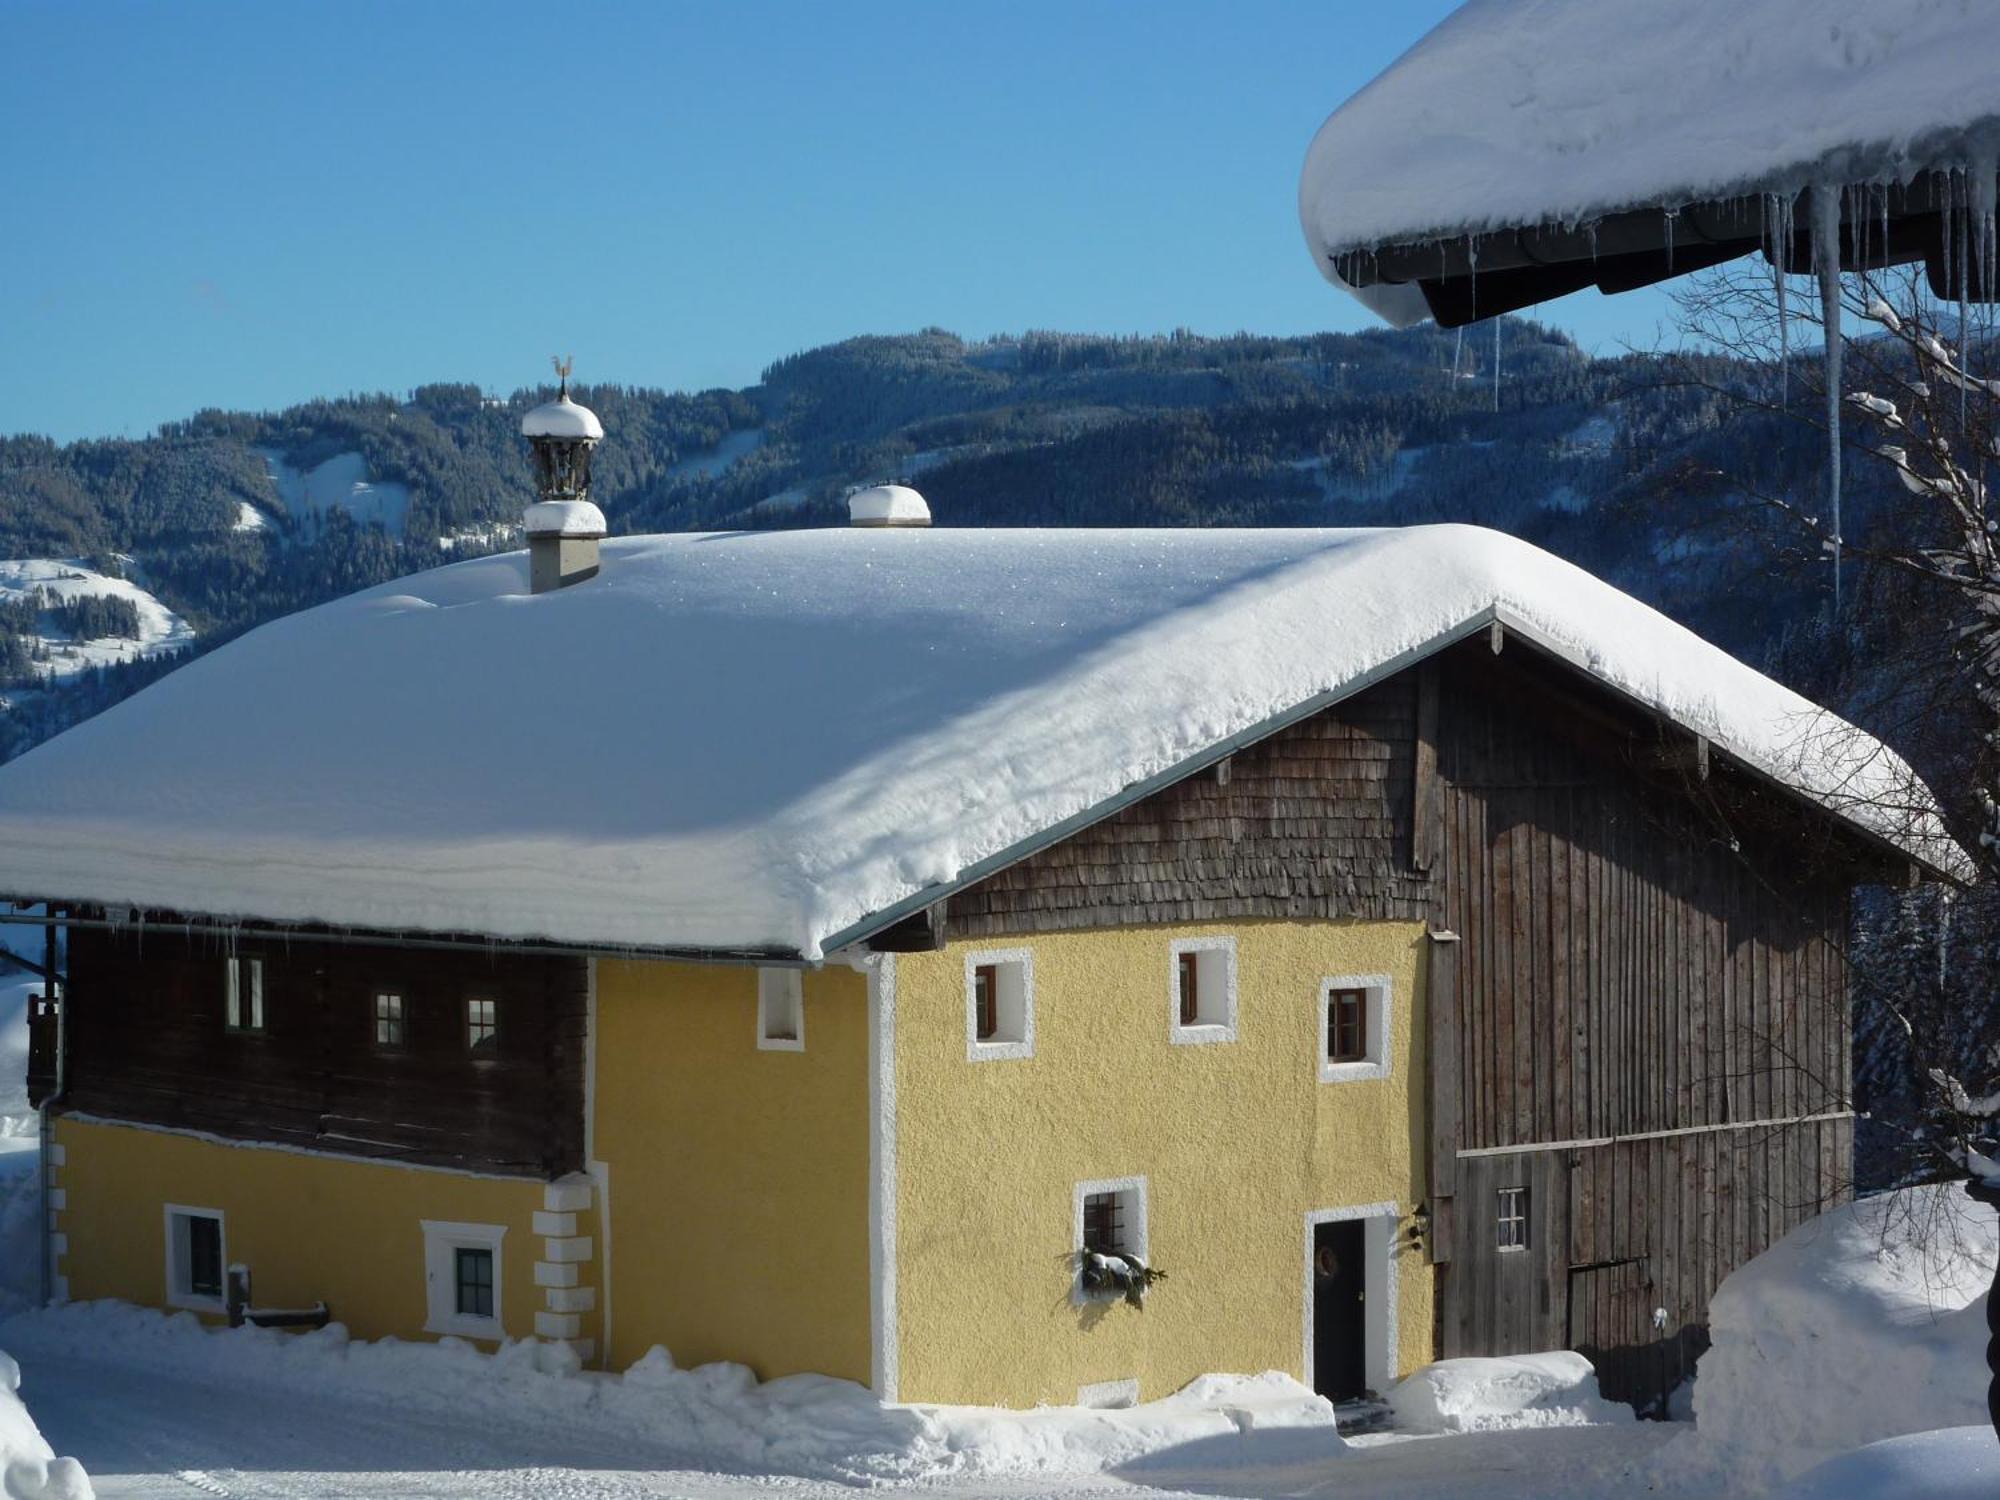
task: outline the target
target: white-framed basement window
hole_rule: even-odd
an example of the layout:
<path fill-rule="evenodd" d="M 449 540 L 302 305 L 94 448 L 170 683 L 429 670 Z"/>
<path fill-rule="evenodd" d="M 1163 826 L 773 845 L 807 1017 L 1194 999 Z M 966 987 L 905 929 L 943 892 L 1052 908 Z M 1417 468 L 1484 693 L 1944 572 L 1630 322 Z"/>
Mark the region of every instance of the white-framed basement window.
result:
<path fill-rule="evenodd" d="M 427 1316 L 424 1331 L 435 1334 L 486 1339 L 502 1339 L 502 1247 L 506 1226 L 423 1220 Z"/>
<path fill-rule="evenodd" d="M 1389 975 L 1339 975 L 1322 979 L 1319 989 L 1319 1081 L 1328 1083 L 1387 1078 L 1390 1070 L 1390 1021 L 1394 989 Z"/>
<path fill-rule="evenodd" d="M 797 969 L 760 968 L 758 972 L 757 1046 L 760 1050 L 803 1051 L 805 1047 L 805 1022 L 803 1002 L 803 974 Z"/>
<path fill-rule="evenodd" d="M 1148 1188 L 1145 1176 L 1076 1182 L 1073 1192 L 1073 1243 L 1077 1251 L 1077 1266 L 1072 1285 L 1072 1301 L 1079 1305 L 1090 1302 L 1115 1300 L 1123 1294 L 1116 1291 L 1093 1292 L 1085 1288 L 1082 1277 L 1084 1260 L 1092 1253 L 1130 1255 L 1144 1261 L 1149 1260 Z"/>
<path fill-rule="evenodd" d="M 225 1025 L 230 1031 L 263 1032 L 265 1028 L 263 965 L 261 958 L 249 957 L 231 957 L 225 961 Z"/>
<path fill-rule="evenodd" d="M 965 957 L 965 994 L 968 1061 L 1031 1058 L 1034 1044 L 1034 980 L 1032 952 L 1025 948 L 970 951 Z"/>
<path fill-rule="evenodd" d="M 169 1306 L 207 1312 L 224 1312 L 224 1294 L 227 1259 L 223 1211 L 168 1203 L 164 1207 L 166 1302 Z"/>
<path fill-rule="evenodd" d="M 1170 1040 L 1177 1045 L 1235 1041 L 1237 1033 L 1237 977 L 1236 944 L 1233 936 L 1176 939 L 1170 943 L 1169 984 Z"/>

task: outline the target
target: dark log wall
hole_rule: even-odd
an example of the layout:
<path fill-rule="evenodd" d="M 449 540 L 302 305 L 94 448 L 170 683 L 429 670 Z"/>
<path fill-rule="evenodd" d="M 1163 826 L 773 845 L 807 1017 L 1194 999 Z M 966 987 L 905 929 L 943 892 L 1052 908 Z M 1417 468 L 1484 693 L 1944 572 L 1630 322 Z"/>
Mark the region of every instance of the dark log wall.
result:
<path fill-rule="evenodd" d="M 536 1177 L 559 1175 L 582 1166 L 584 1041 L 587 979 L 584 959 L 313 944 L 224 944 L 177 930 L 111 933 L 76 928 L 71 934 L 66 1109 L 91 1115 L 363 1156 Z M 232 954 L 263 959 L 266 1031 L 261 1035 L 225 1028 L 225 961 Z M 374 1046 L 373 997 L 379 988 L 405 996 L 406 1044 L 397 1050 Z M 464 1001 L 475 996 L 497 1001 L 498 1032 L 492 1057 L 475 1057 L 467 1050 Z"/>
<path fill-rule="evenodd" d="M 1407 673 L 1236 754 L 1224 774 L 1202 771 L 951 897 L 947 932 L 955 938 L 1124 924 L 1266 918 L 1422 919 L 1430 908 L 1429 882 L 1412 868 L 1412 776 L 1417 695 L 1415 674 Z"/>
<path fill-rule="evenodd" d="M 1611 710 L 1523 647 L 1460 652 L 1438 662 L 1442 846 L 1439 922 L 1459 935 L 1444 965 L 1457 1005 L 1434 1010 L 1434 1095 L 1450 1097 L 1457 1141 L 1433 1153 L 1440 1239 L 1439 1353 L 1447 1356 L 1575 1346 L 1596 1357 L 1607 1393 L 1645 1402 L 1679 1382 L 1701 1349 L 1708 1297 L 1726 1273 L 1847 1192 L 1851 1171 L 1846 977 L 1841 956 L 1849 885 L 1869 872 L 1865 855 L 1818 818 L 1721 765 L 1704 777 L 1690 740 Z M 1526 1254 L 1497 1248 L 1498 1190 L 1528 1186 L 1534 1230 Z"/>

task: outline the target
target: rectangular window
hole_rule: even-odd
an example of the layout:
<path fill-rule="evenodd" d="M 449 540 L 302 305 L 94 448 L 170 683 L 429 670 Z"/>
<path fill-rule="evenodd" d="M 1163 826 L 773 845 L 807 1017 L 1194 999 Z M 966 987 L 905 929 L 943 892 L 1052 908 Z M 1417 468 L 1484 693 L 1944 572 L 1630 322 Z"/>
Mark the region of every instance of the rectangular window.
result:
<path fill-rule="evenodd" d="M 223 1303 L 225 1272 L 223 1217 L 219 1211 L 170 1205 L 166 1206 L 165 1223 L 167 1242 L 167 1299 L 168 1305 L 218 1311 Z"/>
<path fill-rule="evenodd" d="M 759 969 L 758 974 L 758 1047 L 762 1050 L 804 1051 L 803 977 L 799 971 L 787 969 Z"/>
<path fill-rule="evenodd" d="M 471 998 L 466 1001 L 467 1041 L 468 1050 L 476 1057 L 494 1055 L 497 1051 L 497 1004 L 493 999 Z"/>
<path fill-rule="evenodd" d="M 1529 1190 L 1526 1186 L 1499 1188 L 1497 1198 L 1497 1248 L 1503 1251 L 1526 1250 L 1529 1246 L 1529 1226 L 1528 1222 Z"/>
<path fill-rule="evenodd" d="M 1360 988 L 1343 988 L 1330 991 L 1327 998 L 1329 1013 L 1327 1025 L 1327 1059 L 1332 1062 L 1366 1062 L 1367 1056 L 1368 991 Z"/>
<path fill-rule="evenodd" d="M 1127 1294 L 1134 1263 L 1143 1265 L 1148 1254 L 1146 1178 L 1136 1177 L 1082 1182 L 1074 1185 L 1074 1228 L 1077 1270 L 1071 1296 L 1076 1305 L 1121 1297 Z"/>
<path fill-rule="evenodd" d="M 406 1044 L 404 998 L 399 992 L 377 992 L 374 998 L 374 1043 L 381 1048 L 401 1048 Z"/>
<path fill-rule="evenodd" d="M 484 1319 L 493 1317 L 493 1252 L 490 1248 L 454 1247 L 456 1308 L 457 1315 Z"/>
<path fill-rule="evenodd" d="M 265 1030 L 264 1007 L 263 967 L 261 958 L 233 957 L 225 960 L 226 1026 L 230 1031 L 261 1032 Z"/>
<path fill-rule="evenodd" d="M 1125 1225 L 1121 1196 L 1117 1191 L 1086 1194 L 1083 1211 L 1083 1249 L 1088 1252 L 1106 1254 L 1123 1252 Z"/>
<path fill-rule="evenodd" d="M 1028 949 L 1011 949 L 968 953 L 965 962 L 967 1054 L 970 1061 L 1031 1057 L 1033 1053 L 1033 963 Z"/>
<path fill-rule="evenodd" d="M 1175 1043 L 1226 1042 L 1236 1040 L 1237 982 L 1235 939 L 1231 937 L 1207 937 L 1174 940 L 1169 946 L 1170 1040 Z"/>

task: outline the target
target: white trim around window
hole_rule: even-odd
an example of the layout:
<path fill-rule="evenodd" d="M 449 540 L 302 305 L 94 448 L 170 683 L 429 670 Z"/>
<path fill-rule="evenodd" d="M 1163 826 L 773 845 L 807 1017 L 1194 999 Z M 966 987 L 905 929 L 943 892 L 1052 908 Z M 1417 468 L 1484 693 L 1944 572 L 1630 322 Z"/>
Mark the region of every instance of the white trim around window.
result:
<path fill-rule="evenodd" d="M 1034 975 L 1032 950 L 1025 948 L 975 950 L 965 954 L 964 967 L 967 1057 L 971 1062 L 1032 1058 L 1034 1050 Z M 983 1041 L 979 1035 L 976 971 L 989 965 L 997 971 L 996 1034 Z"/>
<path fill-rule="evenodd" d="M 502 1245 L 507 1226 L 443 1221 L 421 1220 L 424 1241 L 427 1315 L 424 1331 L 433 1334 L 486 1339 L 504 1338 Z M 459 1312 L 455 1251 L 462 1248 L 490 1250 L 492 1271 L 491 1316 L 475 1316 Z"/>
<path fill-rule="evenodd" d="M 1085 1202 L 1089 1196 L 1116 1193 L 1121 1200 L 1119 1206 L 1123 1219 L 1120 1252 L 1149 1262 L 1148 1183 L 1144 1175 L 1113 1179 L 1091 1180 L 1075 1183 L 1073 1191 L 1073 1225 L 1071 1242 L 1077 1253 L 1071 1293 L 1072 1304 L 1080 1306 L 1094 1302 L 1115 1300 L 1116 1294 L 1087 1292 L 1082 1283 L 1082 1266 L 1085 1235 Z"/>
<path fill-rule="evenodd" d="M 1318 997 L 1318 1077 L 1323 1084 L 1388 1078 L 1391 1066 L 1390 1019 L 1393 1002 L 1393 982 L 1387 974 L 1327 976 L 1320 983 Z M 1367 991 L 1366 1044 L 1365 1060 L 1345 1062 L 1329 1061 L 1330 997 L 1333 991 L 1357 989 Z"/>
<path fill-rule="evenodd" d="M 805 1050 L 805 1015 L 803 1001 L 803 974 L 797 969 L 759 968 L 757 972 L 758 990 L 757 1021 L 757 1049 L 762 1050 L 801 1052 Z"/>
<path fill-rule="evenodd" d="M 225 1216 L 222 1210 L 167 1203 L 163 1212 L 166 1304 L 172 1307 L 212 1313 L 225 1312 L 228 1259 Z M 192 1286 L 193 1268 L 188 1221 L 196 1219 L 213 1220 L 217 1227 L 216 1292 L 212 1296 L 195 1292 Z"/>
<path fill-rule="evenodd" d="M 1167 979 L 1170 1029 L 1170 1040 L 1176 1044 L 1198 1044 L 1236 1041 L 1237 1035 L 1237 969 L 1236 940 L 1232 935 L 1174 939 L 1170 944 Z M 1197 1021 L 1183 1026 L 1181 1019 L 1180 968 L 1183 954 L 1195 954 Z"/>

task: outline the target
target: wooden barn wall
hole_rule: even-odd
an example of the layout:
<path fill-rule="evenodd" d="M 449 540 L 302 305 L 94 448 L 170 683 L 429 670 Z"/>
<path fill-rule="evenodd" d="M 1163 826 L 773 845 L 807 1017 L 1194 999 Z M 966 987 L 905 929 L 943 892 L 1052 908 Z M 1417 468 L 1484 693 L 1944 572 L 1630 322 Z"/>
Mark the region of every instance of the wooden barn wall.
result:
<path fill-rule="evenodd" d="M 1128 924 L 1260 918 L 1422 919 L 1431 908 L 1428 880 L 1412 868 L 1412 795 L 1417 693 L 1415 673 L 1406 673 L 1234 755 L 1224 779 L 1211 770 L 1195 774 L 950 898 L 947 929 L 953 938 Z"/>
<path fill-rule="evenodd" d="M 540 1177 L 581 1169 L 587 976 L 584 959 L 298 943 L 225 947 L 218 939 L 169 931 L 116 933 L 78 929 L 71 933 L 66 1111 L 360 1156 Z M 225 1029 L 225 960 L 232 954 L 263 959 L 266 1030 L 262 1035 Z M 495 1055 L 475 1058 L 466 1050 L 464 1001 L 474 996 L 495 999 L 498 1027 Z M 374 1046 L 373 997 L 379 988 L 404 995 L 407 1045 L 390 1051 Z"/>

